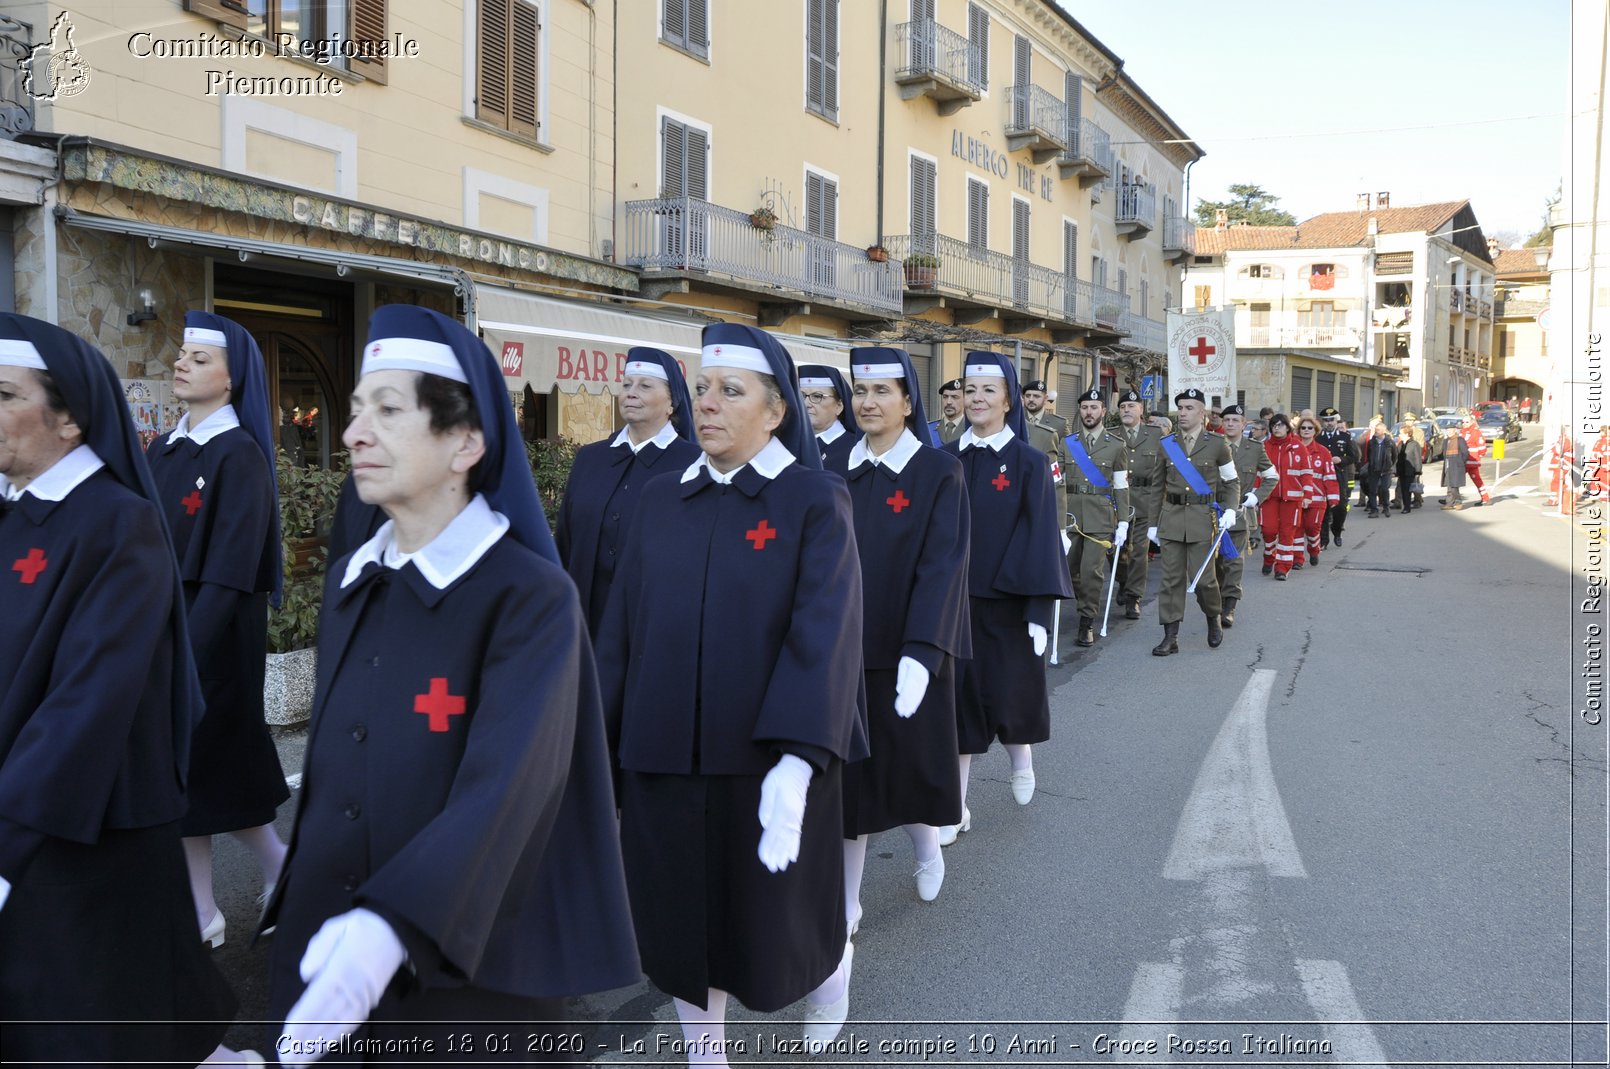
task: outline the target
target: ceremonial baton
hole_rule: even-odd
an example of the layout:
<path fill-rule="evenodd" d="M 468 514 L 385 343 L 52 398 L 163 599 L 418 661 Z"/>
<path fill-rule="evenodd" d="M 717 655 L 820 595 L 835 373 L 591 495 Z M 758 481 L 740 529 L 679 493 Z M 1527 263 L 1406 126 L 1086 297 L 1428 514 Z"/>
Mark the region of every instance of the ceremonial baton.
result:
<path fill-rule="evenodd" d="M 1215 522 L 1216 535 L 1212 549 L 1193 579 L 1186 589 L 1187 594 L 1194 593 L 1201 578 L 1207 568 L 1218 554 L 1221 539 L 1227 532 L 1219 529 Z"/>
<path fill-rule="evenodd" d="M 1113 559 L 1112 559 L 1101 629 L 1099 633 L 1101 637 L 1107 637 L 1108 624 L 1115 586 L 1116 574 L 1122 543 L 1114 545 Z"/>
<path fill-rule="evenodd" d="M 1051 634 L 1051 649 L 1049 664 L 1054 666 L 1059 664 L 1058 651 L 1060 624 L 1060 607 L 1062 599 L 1056 598 L 1054 604 L 1053 626 Z"/>

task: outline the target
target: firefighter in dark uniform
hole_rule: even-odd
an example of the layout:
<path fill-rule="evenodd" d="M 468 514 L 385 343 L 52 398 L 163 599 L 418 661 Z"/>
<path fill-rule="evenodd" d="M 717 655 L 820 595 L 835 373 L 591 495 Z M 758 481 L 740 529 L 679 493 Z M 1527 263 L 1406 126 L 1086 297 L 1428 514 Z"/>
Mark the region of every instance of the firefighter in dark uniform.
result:
<path fill-rule="evenodd" d="M 1131 508 L 1128 469 L 1128 453 L 1123 438 L 1105 429 L 1106 404 L 1099 388 L 1093 387 L 1078 397 L 1079 428 L 1063 442 L 1071 458 L 1065 479 L 1068 501 L 1069 531 L 1072 541 L 1068 554 L 1069 571 L 1078 602 L 1079 616 L 1076 644 L 1087 648 L 1095 643 L 1094 620 L 1103 612 L 1110 564 L 1109 547 L 1120 552 L 1129 533 Z"/>
<path fill-rule="evenodd" d="M 1350 504 L 1359 460 L 1359 451 L 1350 431 L 1343 426 L 1337 408 L 1326 406 L 1320 413 L 1322 428 L 1317 440 L 1332 453 L 1340 493 L 1338 502 L 1330 506 L 1322 522 L 1320 535 L 1322 549 L 1334 541 L 1337 546 L 1342 546 L 1342 534 Z"/>
<path fill-rule="evenodd" d="M 963 381 L 960 377 L 942 383 L 940 390 L 940 396 L 942 415 L 940 419 L 932 421 L 929 425 L 936 439 L 929 444 L 937 446 L 959 439 L 968 426 L 963 407 Z"/>
<path fill-rule="evenodd" d="M 1162 434 L 1146 423 L 1144 402 L 1132 387 L 1120 395 L 1118 407 L 1122 427 L 1121 435 L 1128 453 L 1130 503 L 1134 511 L 1132 523 L 1136 531 L 1155 525 L 1161 497 L 1164 456 L 1160 445 Z M 1115 596 L 1127 619 L 1141 619 L 1140 604 L 1145 592 L 1149 561 L 1149 541 L 1138 537 L 1125 542 L 1117 557 L 1117 592 Z"/>
<path fill-rule="evenodd" d="M 1239 556 L 1229 557 L 1221 553 L 1215 563 L 1221 594 L 1221 622 L 1223 627 L 1233 627 L 1235 608 L 1242 596 L 1243 561 L 1250 549 L 1251 534 L 1259 531 L 1259 506 L 1272 495 L 1278 480 L 1278 475 L 1263 444 L 1246 435 L 1245 409 L 1237 403 L 1224 408 L 1221 414 L 1224 437 L 1230 446 L 1242 495 L 1241 512 L 1229 533 Z"/>
<path fill-rule="evenodd" d="M 1067 490 L 1068 470 L 1071 460 L 1064 440 L 1072 431 L 1067 420 L 1046 409 L 1048 391 L 1046 381 L 1037 379 L 1025 383 L 1021 394 L 1024 418 L 1030 444 L 1046 454 L 1050 462 L 1052 479 L 1056 492 L 1058 527 L 1066 531 L 1068 525 L 1068 499 Z"/>
<path fill-rule="evenodd" d="M 1152 654 L 1163 657 L 1178 652 L 1177 636 L 1184 611 L 1187 586 L 1213 550 L 1221 532 L 1233 527 L 1238 516 L 1239 483 L 1229 444 L 1219 435 L 1205 430 L 1206 399 L 1201 390 L 1192 388 L 1174 396 L 1179 418 L 1176 432 L 1162 440 L 1165 455 L 1162 504 L 1148 537 L 1160 546 L 1163 572 L 1158 596 L 1159 618 L 1166 634 Z M 1216 572 L 1210 567 L 1203 572 L 1195 590 L 1197 601 L 1206 616 L 1209 646 L 1216 649 L 1222 641 L 1221 620 L 1222 603 Z"/>

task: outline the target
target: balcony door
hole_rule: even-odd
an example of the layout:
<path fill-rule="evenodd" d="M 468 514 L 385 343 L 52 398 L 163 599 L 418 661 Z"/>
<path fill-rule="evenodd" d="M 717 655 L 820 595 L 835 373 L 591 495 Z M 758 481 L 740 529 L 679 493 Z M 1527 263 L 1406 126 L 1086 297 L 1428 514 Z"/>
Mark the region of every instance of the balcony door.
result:
<path fill-rule="evenodd" d="M 813 239 L 810 243 L 810 265 L 813 282 L 818 290 L 832 290 L 837 288 L 837 239 L 836 228 L 837 182 L 817 173 L 806 172 L 806 227 Z"/>
<path fill-rule="evenodd" d="M 1032 48 L 1030 40 L 1024 36 L 1017 36 L 1014 40 L 1014 53 L 1013 128 L 1017 130 L 1028 130 L 1031 125 L 1031 108 L 1030 95 Z"/>
<path fill-rule="evenodd" d="M 913 155 L 910 159 L 910 215 L 911 253 L 936 254 L 936 201 L 937 167 L 935 161 Z"/>
<path fill-rule="evenodd" d="M 1029 230 L 1030 220 L 1030 204 L 1025 200 L 1014 197 L 1013 203 L 1012 257 L 1013 279 L 1013 304 L 1024 308 L 1029 302 L 1030 290 Z"/>
<path fill-rule="evenodd" d="M 661 267 L 706 270 L 708 255 L 708 167 L 709 135 L 705 130 L 665 117 L 662 121 L 662 203 L 657 240 L 657 261 Z"/>
<path fill-rule="evenodd" d="M 937 67 L 936 15 L 935 0 L 910 0 L 910 19 L 911 23 L 910 54 L 912 68 L 921 71 L 931 71 Z"/>
<path fill-rule="evenodd" d="M 1070 220 L 1064 220 L 1063 234 L 1064 311 L 1066 320 L 1074 321 L 1078 320 L 1077 290 L 1076 281 L 1078 257 L 1078 224 Z"/>

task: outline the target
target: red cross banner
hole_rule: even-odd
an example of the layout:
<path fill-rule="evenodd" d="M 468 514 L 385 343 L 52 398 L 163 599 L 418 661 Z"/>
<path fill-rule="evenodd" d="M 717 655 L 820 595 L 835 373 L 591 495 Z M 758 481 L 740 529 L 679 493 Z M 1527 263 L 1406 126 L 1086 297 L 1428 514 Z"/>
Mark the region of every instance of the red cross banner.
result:
<path fill-rule="evenodd" d="M 1202 390 L 1214 408 L 1234 402 L 1236 387 L 1236 364 L 1233 308 L 1168 313 L 1168 343 L 1169 359 L 1167 389 L 1169 397 L 1193 387 Z M 1173 407 L 1166 401 L 1161 407 Z"/>

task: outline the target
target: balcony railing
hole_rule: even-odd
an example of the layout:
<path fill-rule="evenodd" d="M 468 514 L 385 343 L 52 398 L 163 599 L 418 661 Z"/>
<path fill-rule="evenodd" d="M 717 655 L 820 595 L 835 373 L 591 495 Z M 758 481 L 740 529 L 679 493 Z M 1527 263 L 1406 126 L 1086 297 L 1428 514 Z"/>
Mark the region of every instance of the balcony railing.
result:
<path fill-rule="evenodd" d="M 1116 215 L 1117 230 L 1120 235 L 1131 237 L 1144 236 L 1154 228 L 1156 216 L 1156 194 L 1138 183 L 1120 186 Z"/>
<path fill-rule="evenodd" d="M 1360 345 L 1359 332 L 1353 328 L 1340 326 L 1283 328 L 1260 326 L 1252 326 L 1249 331 L 1249 347 L 1288 347 L 1340 349 L 1357 349 Z"/>
<path fill-rule="evenodd" d="M 0 138 L 13 139 L 19 134 L 31 131 L 34 125 L 33 100 L 24 83 L 24 67 L 32 54 L 32 34 L 30 25 L 0 14 Z M 42 50 L 38 59 L 42 68 L 47 63 L 48 57 Z M 39 78 L 49 78 L 48 71 L 41 69 L 34 75 Z"/>
<path fill-rule="evenodd" d="M 1082 187 L 1110 176 L 1112 169 L 1112 153 L 1109 133 L 1088 118 L 1081 118 L 1078 123 L 1067 122 L 1065 137 L 1068 146 L 1058 159 L 1060 176 L 1065 179 L 1077 176 Z"/>
<path fill-rule="evenodd" d="M 1396 306 L 1381 306 L 1372 310 L 1371 314 L 1372 324 L 1377 331 L 1402 331 L 1413 323 L 1413 308 Z"/>
<path fill-rule="evenodd" d="M 1484 298 L 1478 298 L 1478 314 L 1480 318 L 1489 319 L 1493 317 L 1494 306 L 1492 302 Z"/>
<path fill-rule="evenodd" d="M 756 228 L 749 213 L 690 198 L 663 198 L 625 203 L 624 263 L 638 268 L 695 272 L 734 280 L 748 289 L 771 289 L 850 304 L 877 311 L 899 313 L 902 308 L 903 274 L 899 260 L 869 261 L 865 250 L 789 227 Z"/>
<path fill-rule="evenodd" d="M 1164 323 L 1132 312 L 1123 312 L 1119 318 L 1119 328 L 1128 336 L 1125 340 L 1125 344 L 1160 354 L 1166 353 L 1166 328 Z"/>
<path fill-rule="evenodd" d="M 1179 215 L 1164 216 L 1162 245 L 1165 254 L 1177 254 L 1183 256 L 1193 255 L 1195 251 L 1195 224 L 1186 217 Z"/>
<path fill-rule="evenodd" d="M 1015 85 L 1008 88 L 1009 119 L 1006 128 L 1008 151 L 1031 150 L 1035 164 L 1042 164 L 1067 149 L 1067 105 L 1048 91 L 1036 85 Z"/>
<path fill-rule="evenodd" d="M 1458 290 L 1450 290 L 1450 310 L 1454 312 L 1463 312 L 1464 308 L 1464 294 Z"/>
<path fill-rule="evenodd" d="M 901 99 L 912 99 L 926 94 L 938 103 L 940 114 L 947 115 L 981 99 L 985 90 L 979 51 L 972 41 L 933 20 L 920 20 L 899 25 L 896 30 L 900 64 L 895 73 L 895 82 L 901 86 Z"/>

